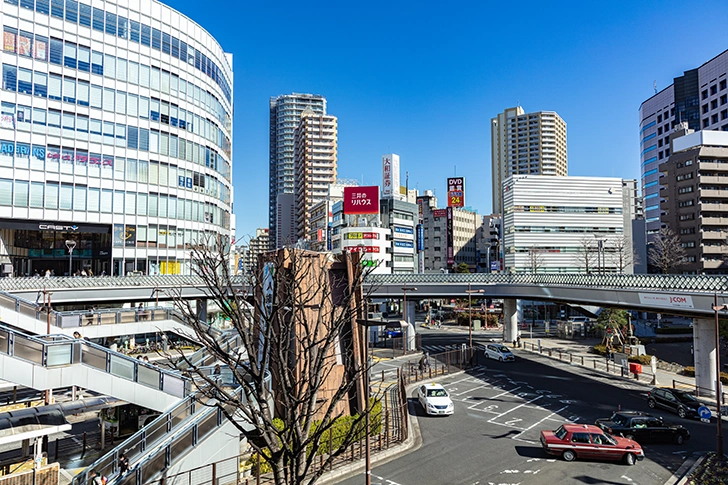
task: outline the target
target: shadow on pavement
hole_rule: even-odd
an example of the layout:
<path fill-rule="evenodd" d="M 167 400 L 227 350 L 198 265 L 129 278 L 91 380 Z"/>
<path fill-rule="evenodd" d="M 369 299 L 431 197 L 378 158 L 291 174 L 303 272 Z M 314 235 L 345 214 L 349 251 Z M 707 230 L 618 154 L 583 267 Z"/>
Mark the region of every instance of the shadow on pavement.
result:
<path fill-rule="evenodd" d="M 534 446 L 515 446 L 516 451 L 518 454 L 520 456 L 528 458 L 554 458 L 549 455 L 543 451 L 543 448 Z"/>
<path fill-rule="evenodd" d="M 599 485 L 623 485 L 625 482 L 607 481 L 587 476 L 582 475 L 580 476 L 575 476 L 574 479 L 581 482 L 586 484 Z"/>

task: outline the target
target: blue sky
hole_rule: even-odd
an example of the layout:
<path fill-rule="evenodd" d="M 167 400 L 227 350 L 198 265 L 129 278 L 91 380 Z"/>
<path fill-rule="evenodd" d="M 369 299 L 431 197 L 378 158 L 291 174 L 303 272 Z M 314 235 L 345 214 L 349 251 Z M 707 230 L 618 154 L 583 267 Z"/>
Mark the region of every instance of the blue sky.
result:
<path fill-rule="evenodd" d="M 189 16 L 216 37 L 226 51 L 234 54 L 234 205 L 238 238 L 267 225 L 268 143 L 268 97 L 297 91 L 327 96 L 329 113 L 339 117 L 339 178 L 354 178 L 366 184 L 381 184 L 381 155 L 393 151 L 401 156 L 402 183 L 408 170 L 410 187 L 434 190 L 444 206 L 446 178 L 455 174 L 466 177 L 466 204 L 482 214 L 490 213 L 490 119 L 506 108 L 520 104 L 526 111 L 555 110 L 567 122 L 569 174 L 639 178 L 638 110 L 640 103 L 653 94 L 653 80 L 661 90 L 674 78 L 728 49 L 728 9 L 724 1 L 496 2 L 369 1 L 365 2 L 211 1 L 169 0 L 165 3 Z"/>

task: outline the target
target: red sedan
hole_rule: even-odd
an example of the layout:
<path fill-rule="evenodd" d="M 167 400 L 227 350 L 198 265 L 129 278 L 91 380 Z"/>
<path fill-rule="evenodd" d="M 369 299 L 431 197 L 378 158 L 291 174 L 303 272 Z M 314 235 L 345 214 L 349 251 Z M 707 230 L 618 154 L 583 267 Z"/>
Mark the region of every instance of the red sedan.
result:
<path fill-rule="evenodd" d="M 554 431 L 541 431 L 541 444 L 546 453 L 563 457 L 567 461 L 572 461 L 577 458 L 610 460 L 615 461 L 623 461 L 628 465 L 634 465 L 636 461 L 644 459 L 644 453 L 639 443 L 629 439 L 609 435 L 597 426 L 590 425 L 564 424 Z"/>

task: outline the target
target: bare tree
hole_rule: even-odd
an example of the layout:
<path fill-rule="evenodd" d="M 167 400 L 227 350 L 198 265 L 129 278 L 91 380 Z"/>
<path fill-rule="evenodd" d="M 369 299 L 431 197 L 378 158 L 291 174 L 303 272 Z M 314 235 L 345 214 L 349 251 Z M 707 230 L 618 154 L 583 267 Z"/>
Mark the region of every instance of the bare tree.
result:
<path fill-rule="evenodd" d="M 592 237 L 584 236 L 579 242 L 574 260 L 577 265 L 581 270 L 582 267 L 587 274 L 593 271 L 594 267 L 599 255 L 597 245 L 597 241 Z"/>
<path fill-rule="evenodd" d="M 661 228 L 648 250 L 648 258 L 651 265 L 660 269 L 661 273 L 665 274 L 669 274 L 672 270 L 685 264 L 686 252 L 682 246 L 680 238 L 669 228 Z"/>
<path fill-rule="evenodd" d="M 625 269 L 633 265 L 640 263 L 640 259 L 633 247 L 631 239 L 625 236 L 619 236 L 609 240 L 609 246 L 611 250 L 607 253 L 609 259 L 617 269 L 619 273 L 623 273 Z"/>
<path fill-rule="evenodd" d="M 230 382 L 181 356 L 188 373 L 197 381 L 201 394 L 224 414 L 244 434 L 263 461 L 270 465 L 276 484 L 314 484 L 333 461 L 363 436 L 365 416 L 372 408 L 362 380 L 369 367 L 364 360 L 364 328 L 357 325 L 357 318 L 362 318 L 368 294 L 364 294 L 362 282 L 364 275 L 358 254 L 343 254 L 339 259 L 327 254 L 294 249 L 286 249 L 261 255 L 256 273 L 247 281 L 248 289 L 244 292 L 231 281 L 225 252 L 201 246 L 193 249 L 192 253 L 197 275 L 203 279 L 208 299 L 216 303 L 233 328 L 227 333 L 236 339 L 237 349 L 231 352 L 225 342 L 198 318 L 196 309 L 178 294 L 174 302 L 213 359 L 231 370 Z M 350 416 L 348 426 L 334 426 L 342 416 Z M 320 456 L 315 452 L 333 442 L 331 450 Z M 372 414 L 374 427 L 380 422 L 380 416 Z"/>
<path fill-rule="evenodd" d="M 544 263 L 544 251 L 534 247 L 530 247 L 528 255 L 529 257 L 528 264 L 529 262 L 529 267 L 532 273 L 538 273 L 539 269 L 543 267 Z"/>

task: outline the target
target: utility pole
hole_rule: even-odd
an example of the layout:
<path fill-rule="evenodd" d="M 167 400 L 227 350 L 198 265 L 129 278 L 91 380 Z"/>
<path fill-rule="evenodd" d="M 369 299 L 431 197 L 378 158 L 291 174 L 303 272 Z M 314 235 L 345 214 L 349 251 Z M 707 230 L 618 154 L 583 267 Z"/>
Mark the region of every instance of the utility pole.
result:
<path fill-rule="evenodd" d="M 713 309 L 715 313 L 715 345 L 716 355 L 715 359 L 716 365 L 716 375 L 715 390 L 717 414 L 716 447 L 716 451 L 719 458 L 723 458 L 722 416 L 722 403 L 721 380 L 720 349 L 720 345 L 719 340 L 720 336 L 719 327 L 719 311 L 726 309 L 728 309 L 728 305 L 718 305 L 718 295 L 716 291 L 714 298 L 714 304 Z"/>

